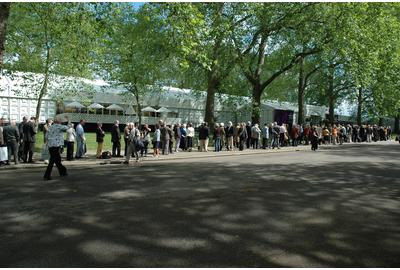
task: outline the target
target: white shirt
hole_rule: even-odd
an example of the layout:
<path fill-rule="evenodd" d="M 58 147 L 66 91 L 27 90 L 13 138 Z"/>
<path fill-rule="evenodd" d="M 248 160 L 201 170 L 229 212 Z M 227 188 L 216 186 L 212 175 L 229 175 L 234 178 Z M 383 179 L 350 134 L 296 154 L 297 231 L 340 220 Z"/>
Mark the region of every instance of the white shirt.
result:
<path fill-rule="evenodd" d="M 75 140 L 76 134 L 74 128 L 70 127 L 67 131 L 67 132 L 66 140 L 69 142 L 74 142 Z"/>
<path fill-rule="evenodd" d="M 160 129 L 156 129 L 155 134 L 156 141 L 159 142 L 160 141 L 160 137 L 161 135 Z"/>
<path fill-rule="evenodd" d="M 187 130 L 187 137 L 194 137 L 195 133 L 195 131 L 193 127 L 188 127 Z"/>

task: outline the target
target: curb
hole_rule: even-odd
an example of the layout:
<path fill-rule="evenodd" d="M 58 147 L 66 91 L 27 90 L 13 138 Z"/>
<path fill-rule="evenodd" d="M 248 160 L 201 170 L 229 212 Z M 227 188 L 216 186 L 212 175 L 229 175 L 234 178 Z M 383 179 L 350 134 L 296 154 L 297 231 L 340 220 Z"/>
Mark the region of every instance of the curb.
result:
<path fill-rule="evenodd" d="M 258 155 L 265 154 L 273 154 L 278 153 L 295 152 L 304 151 L 305 147 L 301 147 L 295 148 L 274 150 L 270 149 L 264 151 L 248 152 L 232 151 L 234 152 L 224 153 L 228 151 L 219 152 L 223 154 L 217 154 L 213 152 L 215 154 L 210 154 L 195 156 L 179 156 L 167 157 L 161 156 L 161 158 L 142 159 L 141 163 L 154 162 L 163 162 L 171 160 L 195 159 L 214 158 L 240 156 Z M 92 160 L 84 161 L 80 163 L 75 163 L 67 164 L 68 167 L 79 167 L 91 165 L 93 166 L 104 165 L 124 165 L 123 160 L 117 161 L 118 160 L 100 161 Z M 33 166 L 15 167 L 12 165 L 7 166 L 3 168 L 0 168 L 0 172 L 3 171 L 33 170 L 38 169 L 42 170 L 47 167 L 47 164 L 41 163 Z"/>

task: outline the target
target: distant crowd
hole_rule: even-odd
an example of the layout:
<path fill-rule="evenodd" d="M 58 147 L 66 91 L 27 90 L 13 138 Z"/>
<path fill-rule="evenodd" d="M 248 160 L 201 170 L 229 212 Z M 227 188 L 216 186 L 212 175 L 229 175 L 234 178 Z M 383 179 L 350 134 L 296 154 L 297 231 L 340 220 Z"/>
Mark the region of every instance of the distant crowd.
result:
<path fill-rule="evenodd" d="M 97 148 L 96 157 L 100 159 L 115 157 L 123 157 L 121 148 L 123 141 L 124 149 L 125 163 L 129 163 L 131 156 L 139 161 L 140 157 L 147 156 L 150 148 L 154 157 L 171 154 L 181 151 L 195 151 L 206 152 L 211 151 L 209 144 L 213 145 L 212 150 L 216 152 L 250 149 L 272 149 L 290 146 L 311 145 L 311 150 L 317 150 L 320 144 L 332 144 L 355 143 L 390 140 L 392 131 L 390 126 L 364 125 L 359 126 L 350 124 L 344 125 L 295 125 L 268 123 L 261 127 L 257 124 L 252 125 L 251 122 L 234 124 L 230 121 L 226 124 L 217 122 L 211 130 L 206 122 L 195 129 L 192 123 L 169 125 L 160 120 L 155 126 L 153 132 L 147 124 L 138 127 L 136 123 L 127 123 L 122 130 L 119 121 L 116 121 L 110 130 L 112 146 L 111 151 L 104 151 L 104 138 L 106 133 L 103 128 L 101 123 L 97 123 L 96 136 Z M 33 156 L 35 148 L 37 130 L 36 119 L 24 117 L 22 122 L 18 124 L 14 121 L 10 122 L 0 119 L 0 146 L 2 150 L 0 165 L 6 165 L 12 162 L 34 163 Z M 87 152 L 85 130 L 85 120 L 81 120 L 76 126 L 70 122 L 66 125 L 60 125 L 65 120 L 57 119 L 58 125 L 65 126 L 58 132 L 66 132 L 62 136 L 56 132 L 50 132 L 54 120 L 48 119 L 43 127 L 44 139 L 41 155 L 41 159 L 48 163 L 50 159 L 49 143 L 59 149 L 65 149 L 67 160 L 79 159 L 85 157 Z M 58 142 L 52 142 L 57 138 Z"/>

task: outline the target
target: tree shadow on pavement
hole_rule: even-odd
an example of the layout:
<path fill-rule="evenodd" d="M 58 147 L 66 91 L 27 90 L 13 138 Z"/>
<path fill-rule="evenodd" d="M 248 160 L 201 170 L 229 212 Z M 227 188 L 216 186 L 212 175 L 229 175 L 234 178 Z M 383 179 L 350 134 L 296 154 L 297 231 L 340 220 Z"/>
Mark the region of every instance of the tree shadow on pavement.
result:
<path fill-rule="evenodd" d="M 285 267 L 395 267 L 400 265 L 400 189 L 398 164 L 383 163 L 375 164 L 359 162 L 339 162 L 321 165 L 258 165 L 244 164 L 240 166 L 216 162 L 212 163 L 184 163 L 145 164 L 130 167 L 116 166 L 102 167 L 70 172 L 68 179 L 46 183 L 32 180 L 33 174 L 20 175 L 20 180 L 0 185 L 0 267 Z"/>

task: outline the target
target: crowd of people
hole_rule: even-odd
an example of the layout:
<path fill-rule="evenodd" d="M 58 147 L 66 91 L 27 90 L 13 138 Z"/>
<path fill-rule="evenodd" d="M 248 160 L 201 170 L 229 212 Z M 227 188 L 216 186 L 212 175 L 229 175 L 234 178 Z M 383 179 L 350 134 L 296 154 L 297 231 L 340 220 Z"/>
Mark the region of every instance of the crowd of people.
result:
<path fill-rule="evenodd" d="M 210 151 L 209 144 L 213 145 L 214 152 L 250 149 L 277 149 L 288 146 L 311 145 L 311 149 L 315 151 L 322 144 L 332 144 L 355 143 L 390 140 L 392 131 L 390 126 L 364 125 L 308 125 L 293 125 L 273 123 L 267 123 L 261 127 L 257 124 L 252 125 L 250 121 L 234 124 L 230 121 L 226 124 L 217 122 L 211 130 L 207 123 L 203 123 L 195 129 L 193 123 L 169 125 L 160 120 L 155 126 L 153 131 L 146 123 L 140 127 L 135 123 L 128 123 L 122 130 L 119 121 L 115 121 L 110 131 L 111 135 L 112 151 L 104 151 L 104 140 L 106 132 L 104 131 L 101 123 L 97 123 L 96 134 L 97 149 L 96 158 L 126 157 L 124 163 L 128 164 L 131 157 L 138 161 L 143 157 L 148 155 L 148 149 L 152 148 L 154 157 L 171 154 L 181 151 L 193 151 L 206 152 Z M 66 160 L 85 158 L 86 152 L 85 120 L 81 119 L 75 128 L 73 123 L 62 125 L 67 119 L 56 118 L 55 120 L 48 119 L 43 127 L 44 140 L 40 158 L 49 164 L 45 176 L 46 180 L 50 178 L 51 169 L 55 163 L 59 169 L 60 175 L 66 175 L 66 169 L 61 163 L 61 151 L 66 148 Z M 0 165 L 8 165 L 12 162 L 34 163 L 33 156 L 35 148 L 37 130 L 36 119 L 24 117 L 22 122 L 17 125 L 15 121 L 0 120 L 0 146 L 3 150 Z M 122 156 L 121 143 L 122 139 L 125 143 L 124 156 Z"/>

